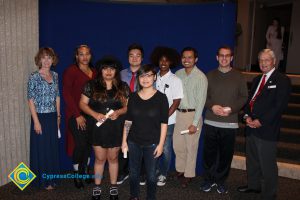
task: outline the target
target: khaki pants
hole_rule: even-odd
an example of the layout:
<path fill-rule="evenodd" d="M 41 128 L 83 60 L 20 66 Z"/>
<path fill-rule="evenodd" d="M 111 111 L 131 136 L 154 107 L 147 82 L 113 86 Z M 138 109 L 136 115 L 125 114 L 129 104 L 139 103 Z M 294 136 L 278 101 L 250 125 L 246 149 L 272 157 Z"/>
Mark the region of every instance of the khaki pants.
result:
<path fill-rule="evenodd" d="M 188 128 L 192 123 L 195 112 L 188 112 L 184 113 L 177 111 L 176 123 L 173 135 L 173 146 L 176 157 L 175 162 L 176 171 L 179 172 L 183 172 L 185 177 L 190 178 L 195 177 L 195 173 L 197 157 L 200 134 L 203 122 L 202 121 L 202 116 L 198 125 L 199 130 L 194 134 L 185 134 L 181 135 L 180 132 L 184 130 L 187 130 Z"/>

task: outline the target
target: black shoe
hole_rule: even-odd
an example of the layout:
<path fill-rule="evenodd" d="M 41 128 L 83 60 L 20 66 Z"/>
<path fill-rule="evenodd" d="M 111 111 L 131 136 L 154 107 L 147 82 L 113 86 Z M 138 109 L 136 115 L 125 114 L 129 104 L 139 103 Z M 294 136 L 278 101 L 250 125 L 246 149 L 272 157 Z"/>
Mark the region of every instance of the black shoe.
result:
<path fill-rule="evenodd" d="M 228 193 L 228 189 L 226 185 L 224 184 L 217 184 L 217 192 L 220 194 L 227 194 Z"/>
<path fill-rule="evenodd" d="M 216 184 L 212 182 L 208 181 L 204 181 L 200 186 L 200 190 L 204 192 L 210 192 L 215 185 L 216 187 Z"/>
<path fill-rule="evenodd" d="M 110 195 L 110 200 L 118 200 L 118 195 Z"/>
<path fill-rule="evenodd" d="M 140 183 L 138 183 L 142 186 L 146 185 L 146 179 L 145 175 L 141 175 L 140 178 Z"/>
<path fill-rule="evenodd" d="M 78 174 L 79 176 L 78 171 L 74 171 L 74 183 L 75 187 L 79 189 L 84 187 L 83 183 L 81 178 L 78 178 Z"/>
<path fill-rule="evenodd" d="M 125 180 L 129 178 L 129 174 L 125 174 L 127 175 L 120 175 L 117 180 L 117 185 L 118 185 L 122 184 Z"/>
<path fill-rule="evenodd" d="M 110 189 L 110 200 L 118 200 L 118 188 L 115 186 L 111 186 Z"/>
<path fill-rule="evenodd" d="M 182 172 L 178 172 L 176 171 L 171 173 L 171 177 L 175 180 L 180 180 L 184 175 L 184 173 Z"/>
<path fill-rule="evenodd" d="M 93 188 L 92 199 L 93 200 L 100 200 L 101 198 L 101 188 L 96 186 L 96 187 Z"/>
<path fill-rule="evenodd" d="M 261 193 L 261 190 L 253 189 L 248 188 L 248 186 L 241 186 L 237 188 L 237 191 L 243 193 Z"/>
<path fill-rule="evenodd" d="M 92 196 L 92 200 L 100 200 L 101 199 L 101 195 L 97 196 Z"/>

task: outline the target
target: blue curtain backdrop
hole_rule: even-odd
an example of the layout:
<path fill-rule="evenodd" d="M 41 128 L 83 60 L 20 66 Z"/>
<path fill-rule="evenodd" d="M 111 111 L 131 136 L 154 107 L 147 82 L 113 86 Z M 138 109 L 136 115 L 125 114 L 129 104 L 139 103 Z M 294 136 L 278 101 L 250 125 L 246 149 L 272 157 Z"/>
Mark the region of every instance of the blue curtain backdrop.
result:
<path fill-rule="evenodd" d="M 103 55 L 112 54 L 121 59 L 124 68 L 128 67 L 127 52 L 128 45 L 134 42 L 142 44 L 145 50 L 144 63 L 149 62 L 149 55 L 156 45 L 165 45 L 175 48 L 179 51 L 186 46 L 190 46 L 194 47 L 198 50 L 199 56 L 197 65 L 202 71 L 207 72 L 217 66 L 215 57 L 217 48 L 221 45 L 226 44 L 232 47 L 234 46 L 234 40 L 236 20 L 236 5 L 232 3 L 218 3 L 190 4 L 186 5 L 178 4 L 171 5 L 155 4 L 111 4 L 85 0 L 39 0 L 39 8 L 40 46 L 50 46 L 58 53 L 60 61 L 56 69 L 60 78 L 65 68 L 73 62 L 74 48 L 81 44 L 87 44 L 92 48 L 94 62 Z M 62 169 L 71 169 L 71 159 L 65 154 L 64 123 L 62 123 L 61 155 Z M 197 175 L 201 174 L 202 170 L 201 164 L 202 154 L 202 139 L 200 138 L 199 150 L 197 164 Z M 62 114 L 64 109 L 64 102 L 62 102 Z M 62 85 L 60 80 L 60 90 Z"/>

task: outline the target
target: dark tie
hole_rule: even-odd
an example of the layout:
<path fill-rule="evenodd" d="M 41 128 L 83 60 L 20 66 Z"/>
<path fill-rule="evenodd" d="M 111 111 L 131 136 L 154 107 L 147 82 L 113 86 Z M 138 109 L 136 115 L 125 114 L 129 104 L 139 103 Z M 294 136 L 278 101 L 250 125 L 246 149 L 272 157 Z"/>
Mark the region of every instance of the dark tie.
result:
<path fill-rule="evenodd" d="M 130 82 L 130 88 L 131 92 L 135 92 L 134 91 L 135 87 L 134 89 L 135 81 L 135 74 L 136 73 L 132 72 L 132 76 Z"/>
<path fill-rule="evenodd" d="M 257 93 L 255 95 L 251 100 L 249 103 L 250 109 L 252 113 L 254 102 L 255 104 L 256 99 L 260 94 L 265 84 L 266 80 L 266 75 L 263 75 L 263 77 L 258 89 Z"/>

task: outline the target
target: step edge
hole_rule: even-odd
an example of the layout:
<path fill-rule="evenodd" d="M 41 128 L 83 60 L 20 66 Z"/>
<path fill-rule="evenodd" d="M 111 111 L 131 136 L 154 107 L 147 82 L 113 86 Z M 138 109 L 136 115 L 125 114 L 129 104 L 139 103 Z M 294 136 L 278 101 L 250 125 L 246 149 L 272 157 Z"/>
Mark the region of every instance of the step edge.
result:
<path fill-rule="evenodd" d="M 300 134 L 300 129 L 292 128 L 281 127 L 280 130 L 281 134 L 283 132 L 296 134 Z M 243 123 L 239 123 L 239 129 L 245 129 L 245 124 Z"/>
<path fill-rule="evenodd" d="M 282 119 L 287 119 L 291 120 L 300 121 L 300 116 L 296 115 L 290 115 L 284 114 L 283 116 L 282 114 Z"/>
<path fill-rule="evenodd" d="M 286 142 L 278 141 L 277 142 L 277 148 L 283 148 L 283 147 L 290 150 L 300 150 L 300 148 L 299 144 Z M 236 138 L 236 142 L 241 143 L 245 143 L 245 137 L 243 136 L 237 135 Z"/>
<path fill-rule="evenodd" d="M 300 159 L 299 161 L 295 160 L 293 160 L 285 158 L 279 157 L 277 155 L 277 162 L 286 163 L 298 165 L 300 165 Z M 240 150 L 235 150 L 234 153 L 235 156 L 240 156 L 245 157 L 245 152 L 239 151 Z"/>
<path fill-rule="evenodd" d="M 289 95 L 300 96 L 300 93 L 296 92 L 292 92 L 293 93 L 289 93 L 291 94 Z"/>
<path fill-rule="evenodd" d="M 293 179 L 300 180 L 300 165 L 287 163 L 281 162 L 277 162 L 278 168 L 278 174 L 280 177 L 284 177 Z M 246 159 L 244 156 L 240 156 L 234 155 L 233 158 L 231 165 L 231 168 L 246 170 Z"/>
<path fill-rule="evenodd" d="M 281 129 L 280 127 L 280 132 L 290 133 L 295 134 L 300 134 L 300 129 L 288 128 L 282 127 Z"/>
<path fill-rule="evenodd" d="M 299 108 L 300 108 L 300 103 L 288 103 L 288 107 Z"/>

